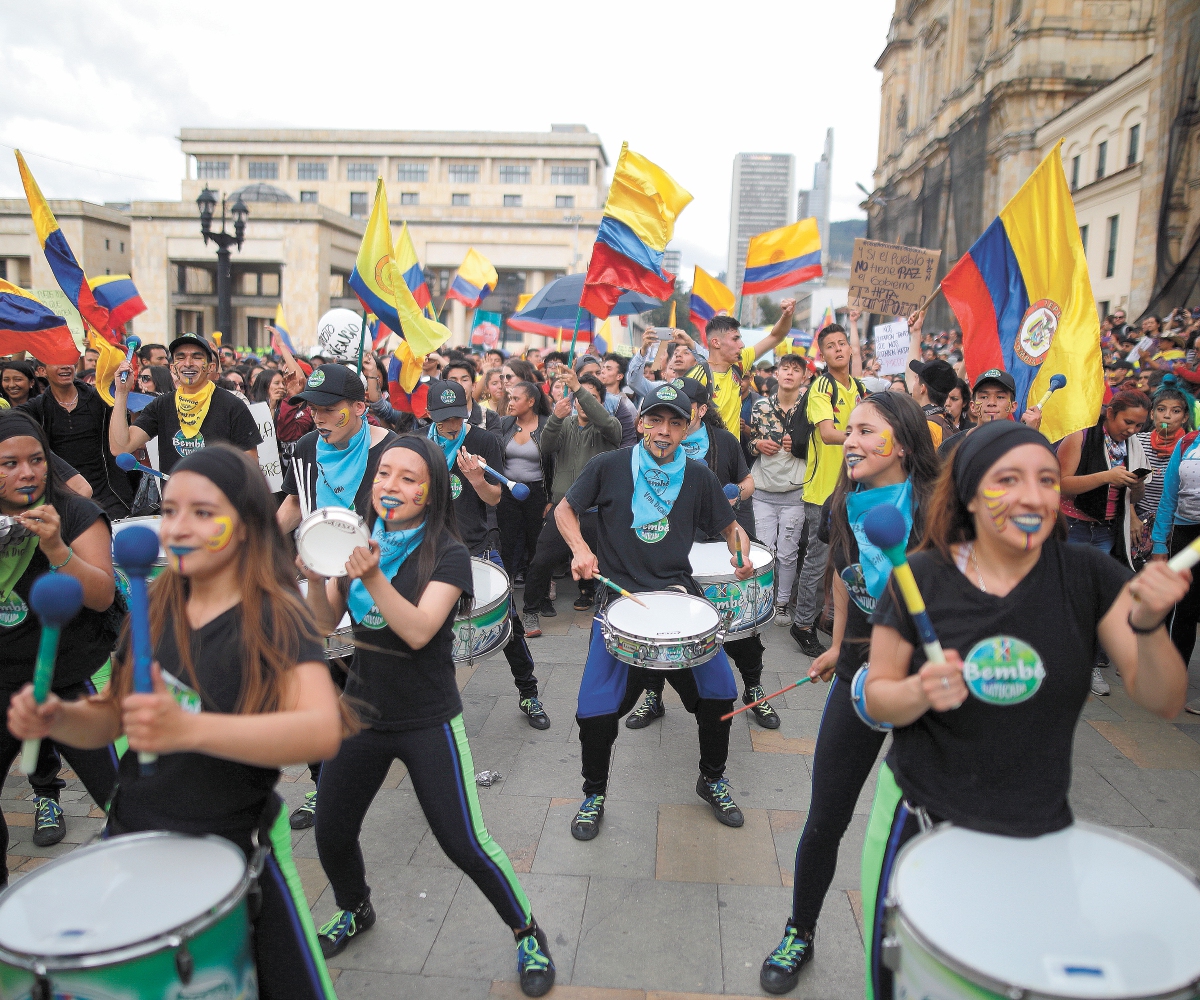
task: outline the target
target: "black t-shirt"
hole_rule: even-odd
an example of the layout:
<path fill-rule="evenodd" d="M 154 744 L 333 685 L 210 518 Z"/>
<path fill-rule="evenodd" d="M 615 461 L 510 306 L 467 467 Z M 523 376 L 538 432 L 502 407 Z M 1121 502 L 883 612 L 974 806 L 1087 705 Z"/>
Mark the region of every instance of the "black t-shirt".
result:
<path fill-rule="evenodd" d="M 35 580 L 51 568 L 40 547 L 36 547 L 30 563 L 6 602 L 0 605 L 0 677 L 6 685 L 17 685 L 32 680 L 41 631 L 39 619 L 28 603 L 29 593 Z M 53 684 L 57 688 L 87 680 L 107 659 L 116 639 L 120 616 L 112 609 L 102 612 L 83 607 L 78 614 L 61 632 Z M 93 502 L 64 489 L 53 504 L 60 517 L 62 540 L 69 546 L 98 520 L 108 525 L 107 515 Z"/>
<path fill-rule="evenodd" d="M 740 484 L 750 473 L 740 441 L 724 428 L 715 429 L 709 428 L 710 440 L 710 447 L 703 460 L 717 478 L 722 487 L 732 484 Z M 713 536 L 697 536 L 696 541 L 710 541 Z"/>
<path fill-rule="evenodd" d="M 476 555 L 482 554 L 487 548 L 487 518 L 489 507 L 480 497 L 469 480 L 458 467 L 456 455 L 455 464 L 450 469 L 450 483 L 459 533 L 471 554 Z M 505 473 L 504 452 L 502 443 L 496 435 L 471 425 L 461 447 L 474 456 L 480 457 L 493 469 L 501 473 Z M 496 483 L 495 479 L 484 474 L 488 483 Z"/>
<path fill-rule="evenodd" d="M 836 676 L 847 682 L 852 681 L 855 673 L 868 660 L 872 627 L 870 617 L 876 606 L 876 601 L 867 590 L 860 562 L 849 563 L 840 547 L 829 550 L 835 571 L 846 587 L 848 595 L 846 623 L 838 660 L 835 669 Z"/>
<path fill-rule="evenodd" d="M 256 448 L 262 443 L 262 438 L 250 409 L 233 393 L 215 386 L 208 411 L 197 435 L 190 439 L 184 438 L 179 425 L 174 391 L 154 398 L 139 414 L 132 425 L 143 430 L 152 438 L 158 438 L 160 472 L 168 473 L 181 458 L 215 441 L 226 441 L 244 452 Z"/>
<path fill-rule="evenodd" d="M 1006 597 L 985 594 L 935 551 L 914 554 L 909 562 L 943 648 L 957 650 L 965 662 L 964 677 L 972 693 L 960 708 L 946 712 L 929 711 L 909 726 L 896 730 L 888 761 L 903 792 L 934 815 L 971 829 L 1015 836 L 1036 836 L 1066 827 L 1073 821 L 1068 802 L 1074 729 L 1088 694 L 1097 645 L 1096 627 L 1131 574 L 1125 567 L 1097 549 L 1051 539 L 1045 543 L 1038 563 Z M 915 648 L 909 672 L 916 672 L 925 662 L 924 650 L 904 604 L 890 581 L 871 621 L 895 628 Z"/>
<path fill-rule="evenodd" d="M 597 506 L 597 554 L 601 573 L 631 592 L 663 590 L 669 586 L 682 586 L 691 594 L 702 596 L 691 575 L 689 555 L 694 539 L 717 536 L 734 521 L 734 513 L 716 476 L 702 462 L 686 459 L 683 484 L 664 526 L 662 520 L 637 531 L 633 529 L 632 499 L 634 487 L 630 448 L 592 457 L 565 496 L 577 515 Z"/>
<path fill-rule="evenodd" d="M 135 752 L 124 753 L 118 772 L 118 790 L 113 807 L 113 816 L 120 831 L 164 830 L 192 834 L 214 833 L 226 837 L 246 849 L 250 832 L 258 826 L 267 799 L 278 780 L 280 770 L 235 762 L 199 753 L 176 753 L 159 755 L 153 776 L 141 776 Z M 180 660 L 178 645 L 169 616 L 154 654 L 177 701 L 189 712 L 235 713 L 243 672 L 242 610 L 239 604 L 192 633 L 190 650 L 195 676 L 195 687 Z M 324 662 L 324 651 L 313 625 L 309 635 L 302 636 L 295 654 L 295 663 Z M 264 624 L 269 629 L 270 616 L 264 608 Z"/>
<path fill-rule="evenodd" d="M 51 393 L 47 393 L 43 409 L 43 418 L 52 450 L 82 475 L 97 493 L 107 485 L 108 479 L 104 456 L 107 445 L 103 423 L 96 413 L 81 399 L 72 411 L 65 410 Z"/>
<path fill-rule="evenodd" d="M 453 661 L 453 625 L 457 604 L 429 643 L 415 651 L 391 629 L 375 607 L 358 623 L 354 623 L 355 659 L 346 683 L 346 696 L 361 702 L 360 713 L 364 726 L 381 730 L 406 730 L 443 724 L 463 711 Z M 472 564 L 466 546 L 445 534 L 430 582 L 443 582 L 459 588 L 468 596 L 473 596 Z M 416 552 L 404 561 L 391 584 L 408 601 L 416 605 L 421 597 L 416 591 L 419 559 Z"/>
<path fill-rule="evenodd" d="M 304 435 L 295 443 L 291 458 L 286 462 L 282 490 L 286 494 L 300 496 L 302 486 L 301 509 L 310 512 L 318 507 L 316 500 L 319 471 L 316 458 L 319 435 L 315 430 Z M 380 441 L 369 449 L 366 467 L 350 508 L 369 521 L 372 504 L 371 494 L 373 482 L 381 455 L 399 437 L 389 430 Z"/>

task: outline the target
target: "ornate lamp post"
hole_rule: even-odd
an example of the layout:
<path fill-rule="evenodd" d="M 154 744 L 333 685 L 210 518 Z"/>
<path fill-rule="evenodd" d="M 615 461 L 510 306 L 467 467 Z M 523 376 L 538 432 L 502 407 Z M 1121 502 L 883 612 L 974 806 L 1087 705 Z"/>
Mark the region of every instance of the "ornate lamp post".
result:
<path fill-rule="evenodd" d="M 206 186 L 196 201 L 200 214 L 201 232 L 206 245 L 211 239 L 217 246 L 217 290 L 218 304 L 217 327 L 225 336 L 232 336 L 231 277 L 231 246 L 236 245 L 240 252 L 245 236 L 246 216 L 250 213 L 240 196 L 231 209 L 234 221 L 234 233 L 226 232 L 226 197 L 221 197 L 221 228 L 219 232 L 211 229 L 216 203 L 216 195 Z"/>

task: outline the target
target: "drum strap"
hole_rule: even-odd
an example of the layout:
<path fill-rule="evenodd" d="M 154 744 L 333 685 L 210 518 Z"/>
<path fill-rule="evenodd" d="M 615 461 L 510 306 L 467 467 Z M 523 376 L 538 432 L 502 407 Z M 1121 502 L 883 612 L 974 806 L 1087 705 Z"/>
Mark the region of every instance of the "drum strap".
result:
<path fill-rule="evenodd" d="M 916 805 L 909 800 L 904 799 L 904 805 L 915 818 L 921 832 L 926 832 L 932 829 L 936 824 L 925 807 Z"/>

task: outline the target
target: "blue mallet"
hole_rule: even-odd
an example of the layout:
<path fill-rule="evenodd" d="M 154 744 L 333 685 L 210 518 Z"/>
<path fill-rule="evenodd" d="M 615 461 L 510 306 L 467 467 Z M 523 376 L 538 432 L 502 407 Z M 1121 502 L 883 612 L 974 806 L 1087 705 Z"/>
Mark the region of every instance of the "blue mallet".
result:
<path fill-rule="evenodd" d="M 41 576 L 32 584 L 28 601 L 41 623 L 41 635 L 34 675 L 34 697 L 37 704 L 44 704 L 52 685 L 56 654 L 61 631 L 78 613 L 83 603 L 83 591 L 81 583 L 74 577 L 67 574 L 51 572 Z M 28 776 L 36 770 L 40 739 L 28 739 L 23 742 L 20 771 Z"/>
<path fill-rule="evenodd" d="M 151 669 L 153 656 L 151 641 L 147 587 L 147 578 L 157 561 L 160 549 L 159 537 L 151 528 L 135 525 L 118 532 L 112 542 L 114 561 L 129 579 L 129 594 L 134 690 L 138 693 L 153 693 L 153 685 Z M 138 756 L 141 774 L 146 775 L 154 774 L 155 753 L 139 752 Z"/>
<path fill-rule="evenodd" d="M 863 528 L 870 542 L 882 550 L 893 566 L 893 577 L 896 581 L 921 639 L 928 661 L 935 663 L 944 663 L 945 659 L 941 646 L 925 608 L 924 602 L 908 562 L 905 549 L 908 535 L 908 528 L 899 509 L 890 504 L 881 504 L 868 512 L 863 519 Z"/>
<path fill-rule="evenodd" d="M 126 362 L 130 362 L 134 354 L 141 346 L 140 338 L 135 335 L 129 335 L 126 339 Z M 121 375 L 122 383 L 127 382 L 129 372 L 123 372 Z"/>
<path fill-rule="evenodd" d="M 490 467 L 479 456 L 474 456 L 482 469 L 508 486 L 514 498 L 520 501 L 527 499 L 530 494 L 529 487 L 525 484 L 511 480 Z"/>
<path fill-rule="evenodd" d="M 115 460 L 118 467 L 127 472 L 137 470 L 152 475 L 165 481 L 169 479 L 169 475 L 163 473 L 148 466 L 142 464 L 137 461 L 131 453 L 123 453 L 116 456 Z"/>
<path fill-rule="evenodd" d="M 731 500 L 736 500 L 740 498 L 740 487 L 736 484 L 731 483 L 724 486 L 723 489 L 724 495 Z"/>
<path fill-rule="evenodd" d="M 1054 392 L 1066 386 L 1067 382 L 1065 375 L 1060 374 L 1056 374 L 1051 377 L 1048 389 L 1037 404 L 1039 410 L 1044 407 Z"/>

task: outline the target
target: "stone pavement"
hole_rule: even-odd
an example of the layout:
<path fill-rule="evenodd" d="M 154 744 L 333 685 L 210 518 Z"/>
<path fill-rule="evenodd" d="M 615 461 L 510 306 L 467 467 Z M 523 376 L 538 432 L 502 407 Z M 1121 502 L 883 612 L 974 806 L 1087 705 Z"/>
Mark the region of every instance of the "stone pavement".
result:
<path fill-rule="evenodd" d="M 501 771 L 504 780 L 479 792 L 488 829 L 510 856 L 548 937 L 559 975 L 553 995 L 563 1000 L 678 1000 L 705 995 L 759 996 L 758 965 L 779 939 L 789 910 L 794 852 L 809 800 L 810 764 L 826 688 L 807 685 L 774 702 L 784 722 L 775 733 L 760 729 L 743 714 L 733 724 L 728 776 L 747 821 L 741 830 L 722 828 L 694 793 L 698 754 L 694 724 L 668 685 L 666 718 L 641 732 L 620 728 L 602 834 L 588 845 L 572 840 L 568 826 L 581 796 L 579 745 L 573 717 L 590 616 L 570 610 L 575 588 L 567 583 L 555 618 L 542 620 L 544 636 L 530 641 L 553 728 L 537 733 L 520 716 L 507 662 L 500 655 L 459 673 L 475 770 Z M 402 766 L 396 764 L 365 821 L 362 844 L 379 921 L 373 930 L 330 963 L 342 998 L 519 998 L 512 936 L 472 883 L 450 864 L 429 833 Z M 1112 676 L 1112 697 L 1088 700 L 1077 734 L 1072 799 L 1077 817 L 1116 827 L 1157 845 L 1200 873 L 1200 716 L 1165 723 L 1131 703 Z M 793 996 L 851 1000 L 862 995 L 862 951 L 858 868 L 873 783 L 860 796 L 819 925 L 816 954 Z M 10 828 L 9 866 L 15 878 L 96 835 L 103 820 L 76 780 L 62 795 L 69 826 L 65 843 L 46 850 L 31 846 L 32 805 L 24 778 L 7 777 L 2 806 Z M 808 663 L 782 628 L 767 627 L 764 687 L 770 692 L 801 675 Z M 335 908 L 309 831 L 293 836 L 297 863 L 318 924 Z M 279 791 L 294 806 L 311 787 L 306 767 L 289 768 Z M 1192 668 L 1191 699 L 1200 695 L 1200 663 Z"/>

